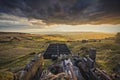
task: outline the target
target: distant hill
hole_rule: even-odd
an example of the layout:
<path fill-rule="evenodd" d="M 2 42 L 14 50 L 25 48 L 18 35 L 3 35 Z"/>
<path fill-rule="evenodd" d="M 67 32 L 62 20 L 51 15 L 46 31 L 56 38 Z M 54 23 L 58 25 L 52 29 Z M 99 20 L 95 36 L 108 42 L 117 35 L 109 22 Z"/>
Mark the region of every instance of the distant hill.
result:
<path fill-rule="evenodd" d="M 23 33 L 15 32 L 0 32 L 0 34 L 25 34 L 27 33 Z"/>
<path fill-rule="evenodd" d="M 8 32 L 0 32 L 0 37 L 4 37 L 8 36 L 12 37 L 10 36 L 17 37 L 15 36 L 19 37 L 23 36 L 22 37 L 34 36 L 35 38 L 35 36 L 46 40 L 56 40 L 60 41 L 61 39 L 61 41 L 70 40 L 80 40 L 87 39 L 85 40 L 90 39 L 102 39 L 114 37 L 116 34 L 117 33 L 107 33 L 93 32 L 64 32 L 60 33 L 60 32 L 53 34 L 36 34 L 22 33 Z"/>
<path fill-rule="evenodd" d="M 68 33 L 62 35 L 64 35 L 64 36 L 69 38 L 70 39 L 76 40 L 89 39 L 103 39 L 111 37 L 113 37 L 117 34 L 115 33 L 107 33 L 93 32 L 74 32 L 70 33 L 66 34 Z"/>

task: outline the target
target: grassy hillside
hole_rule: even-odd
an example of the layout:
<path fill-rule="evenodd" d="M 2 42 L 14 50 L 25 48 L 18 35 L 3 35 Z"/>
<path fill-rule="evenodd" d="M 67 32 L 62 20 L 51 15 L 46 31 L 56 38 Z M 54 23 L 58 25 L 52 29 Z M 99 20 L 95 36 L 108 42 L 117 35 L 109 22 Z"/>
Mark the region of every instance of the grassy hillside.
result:
<path fill-rule="evenodd" d="M 92 32 L 80 32 L 82 33 L 75 32 L 71 32 L 73 33 L 70 33 L 62 34 L 69 39 L 77 40 L 88 39 L 102 39 L 110 37 L 114 37 L 115 35 L 115 33 L 106 33 Z"/>
<path fill-rule="evenodd" d="M 111 74 L 112 73 L 114 73 L 113 68 L 115 68 L 118 63 L 119 63 L 120 59 L 120 49 L 119 44 L 114 43 L 114 41 L 111 41 L 107 40 L 109 41 L 95 42 L 82 43 L 80 42 L 73 42 L 67 43 L 69 46 L 73 53 L 78 54 L 79 52 L 80 56 L 83 56 L 88 55 L 88 52 L 81 52 L 80 49 L 84 47 L 88 49 L 92 48 L 96 48 L 97 50 L 97 59 L 96 57 L 97 67 L 98 67 L 106 71 Z"/>
<path fill-rule="evenodd" d="M 116 35 L 112 33 L 92 33 L 88 32 L 86 33 L 63 33 L 48 35 L 49 34 L 44 35 L 36 34 L 30 34 L 10 33 L 2 33 L 0 36 L 0 77 L 2 77 L 6 75 L 7 74 L 9 78 L 12 78 L 13 72 L 18 71 L 24 67 L 34 56 L 40 52 L 41 53 L 43 53 L 47 47 L 48 44 L 51 43 L 59 42 L 60 43 L 66 43 L 70 49 L 74 54 L 78 54 L 79 53 L 81 57 L 86 55 L 89 53 L 81 52 L 80 50 L 82 47 L 91 48 L 95 47 L 97 50 L 97 67 L 98 67 L 104 70 L 108 73 L 110 74 L 114 74 L 116 73 L 113 69 L 115 68 L 117 64 L 120 60 L 119 58 L 120 56 L 120 48 L 118 44 L 116 42 L 115 44 L 114 38 L 110 38 L 108 37 L 113 37 Z M 98 39 L 101 41 L 90 42 L 89 39 Z M 80 41 L 84 39 L 89 41 L 85 43 L 82 43 L 82 41 Z M 2 79 L 5 80 L 12 80 L 10 79 Z M 3 74 L 3 71 L 5 75 L 1 75 Z M 33 53 L 35 54 L 30 54 Z M 6 78 L 8 77 L 3 77 Z"/>

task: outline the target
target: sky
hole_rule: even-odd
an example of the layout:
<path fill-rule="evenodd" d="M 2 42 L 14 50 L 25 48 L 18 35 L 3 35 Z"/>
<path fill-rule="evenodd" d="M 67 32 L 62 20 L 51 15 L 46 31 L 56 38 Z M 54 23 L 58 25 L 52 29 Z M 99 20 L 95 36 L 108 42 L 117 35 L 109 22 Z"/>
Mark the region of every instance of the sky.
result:
<path fill-rule="evenodd" d="M 52 27 L 44 28 L 43 29 L 37 28 L 33 29 L 35 28 L 29 29 L 23 29 L 25 30 L 21 29 L 19 29 L 13 30 L 17 32 L 21 32 L 34 33 L 56 33 L 59 32 L 57 33 L 64 32 L 98 32 L 109 33 L 113 33 L 120 32 L 120 25 L 112 25 L 108 24 L 96 25 L 92 25 L 88 24 L 84 25 L 76 25 L 78 26 L 74 25 L 76 26 L 70 25 L 66 25 L 60 24 L 62 25 L 52 25 Z M 7 32 L 11 30 L 6 30 Z M 10 31 L 12 32 L 14 31 L 12 30 Z"/>
<path fill-rule="evenodd" d="M 37 33 L 41 33 L 46 32 L 44 33 L 50 32 L 48 33 L 59 32 L 111 32 L 120 32 L 120 9 L 119 11 L 120 5 L 120 0 L 0 0 L 0 31 L 9 32 L 18 32 Z"/>

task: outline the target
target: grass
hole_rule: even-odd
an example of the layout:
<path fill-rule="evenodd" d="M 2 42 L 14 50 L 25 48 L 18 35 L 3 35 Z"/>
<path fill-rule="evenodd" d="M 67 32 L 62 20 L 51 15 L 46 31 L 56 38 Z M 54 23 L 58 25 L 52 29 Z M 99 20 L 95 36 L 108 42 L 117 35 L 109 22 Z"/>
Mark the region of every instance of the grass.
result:
<path fill-rule="evenodd" d="M 104 40 L 103 38 L 107 37 L 112 37 L 115 35 L 113 34 L 102 34 L 98 33 L 94 36 L 92 37 L 88 37 L 88 34 L 89 33 L 85 34 L 84 38 L 89 39 L 89 38 L 93 38 L 97 36 L 98 36 L 97 39 L 101 38 L 101 42 L 91 42 L 83 43 L 79 40 L 84 39 L 80 36 L 84 34 L 78 34 L 73 33 L 75 34 L 69 34 L 69 36 L 63 34 L 57 35 L 26 35 L 28 34 L 24 35 L 18 36 L 16 37 L 20 37 L 21 40 L 20 41 L 16 41 L 16 40 L 10 42 L 4 43 L 0 43 L 0 79 L 5 80 L 12 80 L 13 75 L 12 71 L 13 73 L 15 70 L 23 68 L 34 56 L 36 54 L 30 55 L 30 53 L 35 52 L 37 55 L 40 51 L 40 53 L 43 53 L 47 47 L 49 43 L 66 43 L 71 51 L 71 52 L 75 54 L 80 53 L 80 55 L 81 57 L 89 54 L 87 53 L 81 53 L 80 50 L 82 47 L 86 47 L 88 49 L 93 47 L 97 49 L 97 60 L 96 58 L 97 66 L 101 69 L 106 70 L 107 73 L 111 74 L 116 73 L 113 70 L 113 69 L 120 60 L 119 58 L 120 56 L 120 49 L 119 45 L 114 42 L 114 40 L 108 39 L 109 40 Z M 53 62 L 50 60 L 44 60 L 44 69 L 46 69 L 48 65 L 49 65 Z M 4 79 L 2 78 L 6 75 L 7 76 L 9 76 Z M 0 36 L 0 40 L 2 40 L 2 36 Z M 91 33 L 89 36 L 92 34 L 92 35 L 96 33 Z M 6 36 L 10 36 L 12 35 L 8 35 Z M 14 36 L 16 36 L 15 34 Z M 100 34 L 100 38 L 99 36 Z M 2 75 L 3 73 L 3 77 Z M 29 39 L 31 40 L 28 40 Z"/>
<path fill-rule="evenodd" d="M 0 72 L 0 79 L 3 80 L 13 80 L 13 73 L 9 72 L 5 71 L 7 72 Z"/>
<path fill-rule="evenodd" d="M 82 47 L 86 47 L 88 49 L 92 48 L 96 48 L 97 49 L 97 53 L 96 58 L 97 56 L 96 61 L 97 67 L 98 67 L 103 70 L 105 70 L 108 74 L 112 74 L 117 73 L 112 70 L 116 67 L 116 66 L 120 60 L 120 49 L 119 44 L 115 43 L 115 41 L 113 40 L 103 40 L 100 42 L 91 42 L 83 43 L 80 41 L 67 42 L 67 44 L 72 52 L 75 54 L 80 53 L 81 58 L 82 57 L 86 55 L 88 55 L 88 51 L 87 53 L 80 52 L 80 50 Z"/>
<path fill-rule="evenodd" d="M 51 59 L 47 59 L 45 60 L 44 61 L 44 69 L 47 69 L 49 65 L 53 63 Z"/>
<path fill-rule="evenodd" d="M 35 55 L 26 55 L 22 57 L 20 57 L 18 58 L 7 62 L 2 64 L 1 68 L 8 68 L 9 66 L 9 70 L 11 68 L 16 68 L 17 66 L 21 67 L 26 66 L 23 64 L 27 64 Z"/>

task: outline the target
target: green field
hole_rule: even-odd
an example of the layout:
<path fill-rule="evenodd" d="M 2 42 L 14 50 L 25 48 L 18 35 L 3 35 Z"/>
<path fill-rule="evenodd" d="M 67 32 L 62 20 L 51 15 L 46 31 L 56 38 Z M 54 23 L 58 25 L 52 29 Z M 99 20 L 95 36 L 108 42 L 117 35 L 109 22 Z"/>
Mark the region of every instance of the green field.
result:
<path fill-rule="evenodd" d="M 103 70 L 104 70 L 109 74 L 116 74 L 115 70 L 114 72 L 113 70 L 116 66 L 120 60 L 120 48 L 118 43 L 115 43 L 115 34 L 103 33 L 77 33 L 66 35 L 63 33 L 64 34 L 45 35 L 41 35 L 23 34 L 4 34 L 0 35 L 0 72 L 0 79 L 3 80 L 12 80 L 13 78 L 13 73 L 20 70 L 36 55 L 40 53 L 44 53 L 49 43 L 66 43 L 70 49 L 73 54 L 80 54 L 80 57 L 82 57 L 89 54 L 86 52 L 82 52 L 79 50 L 83 47 L 87 48 L 85 49 L 95 48 L 97 49 L 97 53 L 96 66 Z M 89 42 L 82 43 L 82 41 L 80 41 L 84 39 L 85 39 Z M 47 66 L 47 63 L 50 61 L 45 61 L 45 65 Z M 95 41 L 90 41 L 92 40 L 97 40 Z M 95 35 L 92 37 L 90 36 Z M 83 36 L 85 37 L 80 37 Z M 96 41 L 99 40 L 101 41 Z M 7 77 L 4 77 L 5 76 Z"/>

